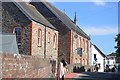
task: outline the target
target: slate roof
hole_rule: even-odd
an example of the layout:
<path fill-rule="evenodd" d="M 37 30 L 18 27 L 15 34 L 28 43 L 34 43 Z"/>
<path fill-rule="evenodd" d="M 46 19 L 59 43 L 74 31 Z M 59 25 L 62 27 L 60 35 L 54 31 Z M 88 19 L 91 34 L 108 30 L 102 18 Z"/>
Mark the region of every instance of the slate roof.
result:
<path fill-rule="evenodd" d="M 29 2 L 28 4 L 24 2 L 15 2 L 21 9 L 22 7 L 22 11 L 23 9 L 25 13 L 33 20 L 39 23 L 51 28 L 56 29 L 54 26 L 51 26 L 53 25 L 49 23 L 42 15 L 42 14 L 39 13 L 36 8 L 30 5 L 29 6 Z"/>
<path fill-rule="evenodd" d="M 57 17 L 63 21 L 66 25 L 67 26 L 71 29 L 75 31 L 82 36 L 83 36 L 90 40 L 90 37 L 80 28 L 75 24 L 73 22 L 66 14 L 62 12 L 58 9 L 48 2 L 47 2 L 44 0 L 33 0 L 30 2 L 41 2 L 51 10 Z"/>

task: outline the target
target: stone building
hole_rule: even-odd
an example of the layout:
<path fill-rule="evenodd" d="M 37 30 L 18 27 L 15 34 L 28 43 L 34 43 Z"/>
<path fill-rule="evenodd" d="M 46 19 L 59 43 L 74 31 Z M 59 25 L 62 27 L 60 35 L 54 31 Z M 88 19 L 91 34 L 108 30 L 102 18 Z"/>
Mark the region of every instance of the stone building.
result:
<path fill-rule="evenodd" d="M 33 0 L 29 3 L 33 5 L 34 5 L 39 12 L 55 27 L 58 31 L 59 33 L 58 38 L 59 36 L 58 43 L 58 61 L 59 61 L 63 58 L 67 59 L 66 60 L 69 64 L 74 63 L 81 63 L 83 65 L 88 65 L 89 59 L 89 51 L 90 41 L 90 37 L 81 29 L 80 28 L 80 27 L 76 25 L 74 21 L 75 21 L 77 20 L 72 21 L 66 14 L 62 12 L 51 4 L 50 3 L 43 0 L 42 1 L 40 0 Z"/>
<path fill-rule="evenodd" d="M 26 2 L 2 2 L 2 33 L 7 33 L 7 34 L 11 33 L 16 34 L 16 39 L 18 47 L 19 53 L 19 54 L 30 55 L 37 56 L 41 58 L 50 58 L 55 63 L 57 63 L 54 66 L 57 64 L 58 52 L 58 33 L 57 29 L 48 22 L 37 10 L 34 6 Z M 55 68 L 58 66 L 54 67 Z"/>

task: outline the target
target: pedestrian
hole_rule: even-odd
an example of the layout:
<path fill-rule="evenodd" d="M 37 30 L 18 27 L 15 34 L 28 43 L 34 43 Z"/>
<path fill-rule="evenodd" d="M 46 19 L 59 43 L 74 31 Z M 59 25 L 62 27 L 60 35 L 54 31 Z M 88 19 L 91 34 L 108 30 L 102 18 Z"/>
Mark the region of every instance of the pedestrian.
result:
<path fill-rule="evenodd" d="M 110 72 L 110 69 L 108 63 L 106 66 L 106 72 Z"/>
<path fill-rule="evenodd" d="M 98 68 L 98 64 L 95 65 L 95 69 L 96 71 L 94 72 L 98 72 L 99 66 Z"/>
<path fill-rule="evenodd" d="M 98 72 L 99 67 L 97 63 L 96 66 L 96 72 Z"/>
<path fill-rule="evenodd" d="M 66 72 L 67 62 L 66 63 L 65 59 L 62 59 L 60 63 L 59 70 L 59 78 L 60 80 L 64 80 L 64 76 Z"/>
<path fill-rule="evenodd" d="M 114 65 L 111 71 L 114 72 L 116 71 L 116 65 Z"/>

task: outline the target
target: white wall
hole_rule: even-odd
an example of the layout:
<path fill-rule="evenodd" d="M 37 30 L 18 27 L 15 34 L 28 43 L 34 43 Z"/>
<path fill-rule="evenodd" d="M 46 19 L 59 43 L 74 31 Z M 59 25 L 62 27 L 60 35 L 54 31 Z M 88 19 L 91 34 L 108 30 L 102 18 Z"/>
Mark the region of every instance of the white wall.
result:
<path fill-rule="evenodd" d="M 94 59 L 94 54 L 96 54 L 97 62 L 95 63 L 100 63 L 100 69 L 97 71 L 102 72 L 104 71 L 104 57 L 98 52 L 94 46 L 95 45 L 91 45 L 91 49 L 90 58 L 90 64 L 92 65 L 96 65 L 92 63 L 95 62 Z"/>

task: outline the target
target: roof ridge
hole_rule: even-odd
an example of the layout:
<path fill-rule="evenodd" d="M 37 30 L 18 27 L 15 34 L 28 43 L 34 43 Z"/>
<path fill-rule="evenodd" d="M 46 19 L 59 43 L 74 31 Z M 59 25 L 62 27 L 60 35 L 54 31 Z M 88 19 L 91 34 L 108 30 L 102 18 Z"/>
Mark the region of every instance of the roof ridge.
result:
<path fill-rule="evenodd" d="M 25 3 L 30 6 L 34 8 L 37 8 L 35 6 L 25 1 L 22 1 Z"/>
<path fill-rule="evenodd" d="M 26 4 L 27 3 L 21 2 L 23 3 L 19 2 L 15 2 L 18 8 L 20 7 L 21 9 L 22 10 L 26 13 L 28 17 L 29 17 L 33 20 L 37 22 L 50 28 L 56 29 L 50 22 L 49 23 L 47 19 L 45 19 L 45 17 L 40 13 L 39 13 L 37 9 Z"/>
<path fill-rule="evenodd" d="M 56 10 L 60 11 L 60 13 L 62 13 L 64 16 L 66 16 L 66 18 L 68 18 L 69 21 L 70 21 L 71 24 L 73 24 L 75 27 L 73 29 L 75 28 L 75 31 L 76 31 L 76 28 L 78 28 L 79 30 L 82 31 L 83 34 L 82 35 L 85 35 L 86 37 L 90 37 L 80 27 L 72 22 L 72 20 L 70 19 L 70 17 L 68 17 L 68 15 L 62 12 L 62 11 L 57 8 L 49 2 L 42 2 L 46 4 L 46 6 L 50 7 L 50 9 L 52 9 L 56 15 L 57 14 L 58 16 L 61 17 L 61 16 L 59 16 L 59 14 L 56 11 L 55 12 L 53 8 L 55 8 Z M 53 8 L 50 7 L 51 5 Z M 75 28 L 76 27 L 76 28 Z"/>

